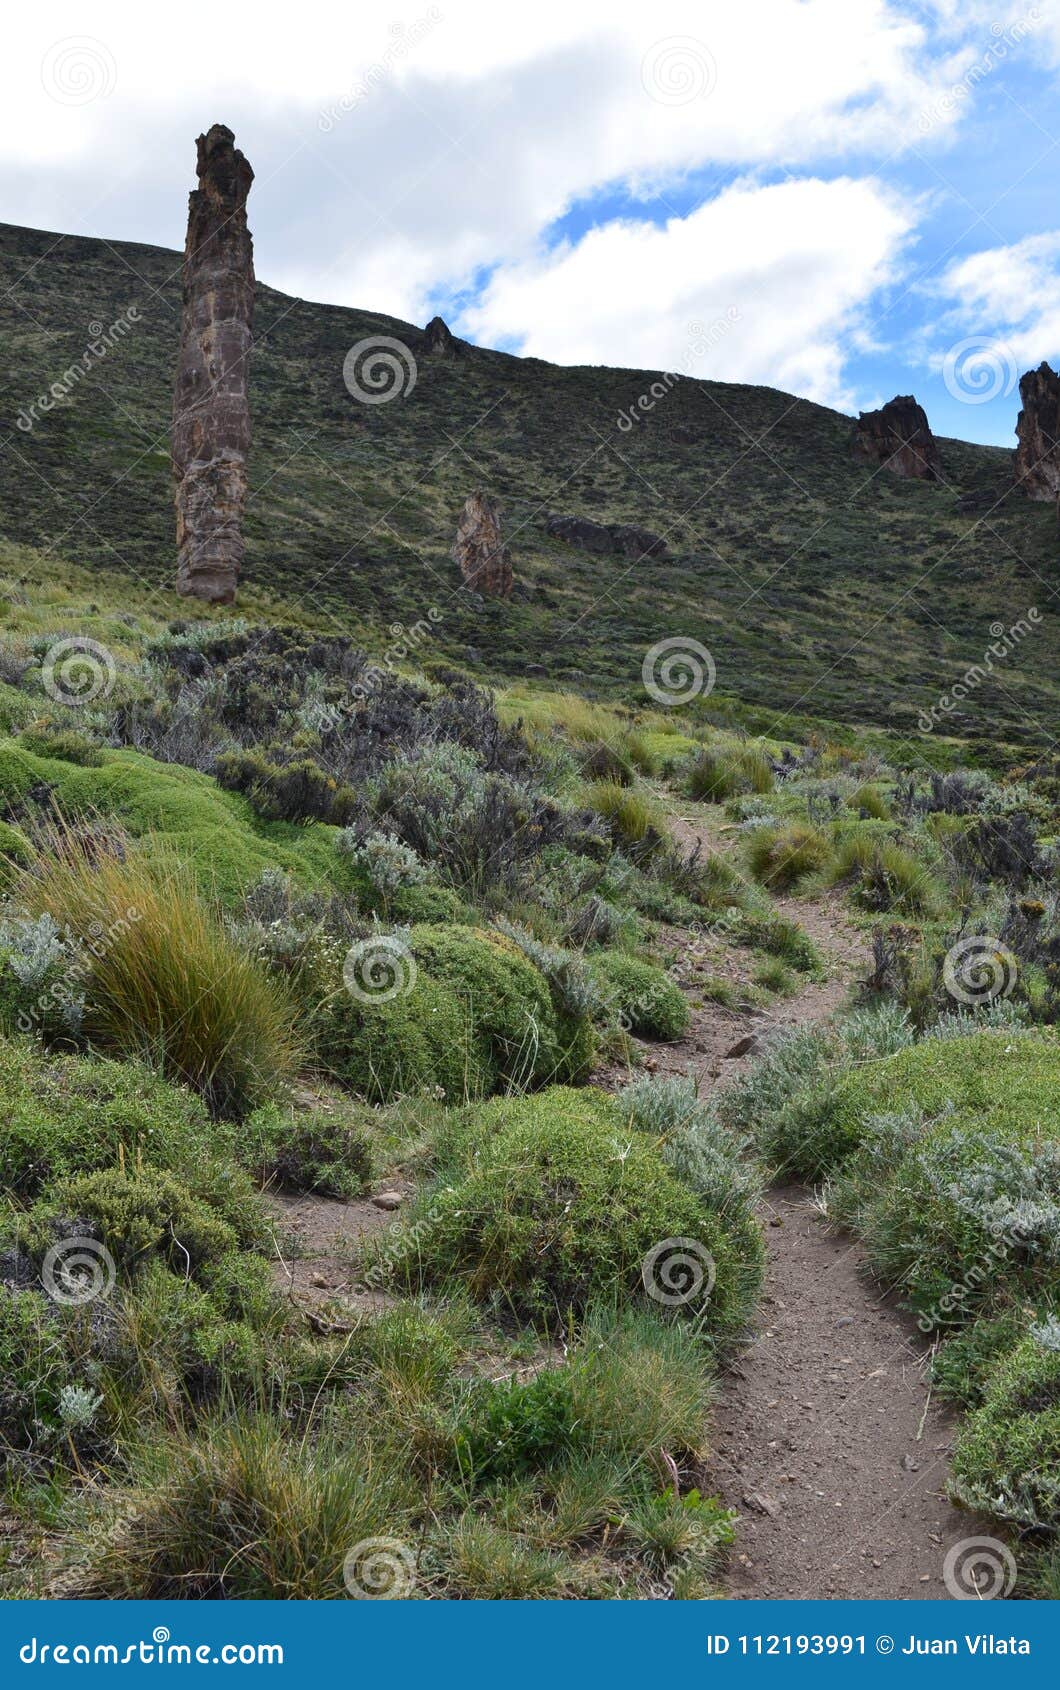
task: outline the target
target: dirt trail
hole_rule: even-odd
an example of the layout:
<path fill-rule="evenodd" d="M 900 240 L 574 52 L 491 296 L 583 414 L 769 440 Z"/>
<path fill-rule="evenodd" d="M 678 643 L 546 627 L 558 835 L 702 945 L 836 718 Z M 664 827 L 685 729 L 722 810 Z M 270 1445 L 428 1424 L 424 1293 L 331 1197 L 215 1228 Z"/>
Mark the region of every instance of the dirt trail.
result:
<path fill-rule="evenodd" d="M 942 1564 L 948 1547 L 976 1533 L 976 1521 L 952 1508 L 943 1495 L 954 1419 L 930 1397 L 922 1339 L 865 1272 L 858 1243 L 828 1226 L 808 1189 L 790 1184 L 769 1191 L 763 1210 L 769 1259 L 755 1338 L 722 1378 L 711 1475 L 720 1495 L 742 1515 L 727 1588 L 733 1598 L 946 1598 Z M 652 1047 L 660 1073 L 696 1071 L 704 1087 L 742 1072 L 749 1059 L 726 1060 L 724 1052 L 744 1033 L 823 1020 L 840 1008 L 866 960 L 866 945 L 835 896 L 777 900 L 779 910 L 800 922 L 828 961 L 829 981 L 804 986 L 768 1017 L 735 1014 L 711 1005 L 694 1010 L 694 1024 L 680 1046 Z M 676 817 L 671 824 L 677 837 L 728 853 L 730 840 Z"/>
<path fill-rule="evenodd" d="M 741 1518 L 727 1585 L 732 1598 L 944 1598 L 943 1563 L 947 1548 L 982 1529 L 950 1506 L 943 1495 L 954 1422 L 927 1389 L 925 1351 L 915 1331 L 865 1274 L 858 1243 L 829 1227 L 805 1186 L 773 1188 L 762 1209 L 769 1258 L 756 1334 L 721 1380 L 709 1482 Z M 768 1009 L 726 1008 L 702 998 L 703 977 L 714 971 L 739 986 L 748 981 L 753 959 L 720 934 L 689 944 L 689 934 L 675 928 L 666 936 L 676 976 L 689 996 L 693 1016 L 684 1039 L 669 1045 L 639 1043 L 644 1066 L 658 1074 L 695 1073 L 703 1090 L 745 1072 L 755 1051 L 732 1057 L 732 1047 L 750 1036 L 757 1044 L 774 1029 L 823 1021 L 841 1007 L 866 961 L 865 940 L 849 920 L 837 895 L 775 900 L 778 910 L 801 923 L 827 960 L 827 980 L 806 983 Z M 275 1198 L 277 1280 L 313 1324 L 332 1330 L 332 1322 L 386 1306 L 392 1299 L 357 1285 L 352 1265 L 357 1246 L 399 1217 L 370 1198 L 350 1203 L 305 1196 Z M 675 817 L 670 824 L 677 838 L 729 853 L 736 839 L 707 833 L 700 824 Z M 611 1089 L 628 1078 L 628 1070 L 611 1064 L 592 1077 Z M 404 1198 L 408 1184 L 387 1182 Z"/>

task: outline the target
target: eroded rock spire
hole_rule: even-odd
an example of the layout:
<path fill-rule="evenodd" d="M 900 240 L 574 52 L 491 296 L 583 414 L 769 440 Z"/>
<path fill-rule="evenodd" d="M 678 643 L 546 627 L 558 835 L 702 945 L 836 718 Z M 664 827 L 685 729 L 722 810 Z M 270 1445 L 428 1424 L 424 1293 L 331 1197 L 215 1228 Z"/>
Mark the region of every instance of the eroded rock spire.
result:
<path fill-rule="evenodd" d="M 254 174 L 228 127 L 216 123 L 197 140 L 198 188 L 191 192 L 183 274 L 183 311 L 175 388 L 172 457 L 176 486 L 177 590 L 183 594 L 225 604 L 234 600 L 244 549 L 242 525 L 246 496 L 250 425 L 247 387 L 254 291 L 253 248 L 246 218 L 246 202 Z"/>
<path fill-rule="evenodd" d="M 469 495 L 459 518 L 453 557 L 460 567 L 464 582 L 472 590 L 487 596 L 508 597 L 512 591 L 513 575 L 510 554 L 503 542 L 498 503 L 485 493 L 476 491 Z"/>
<path fill-rule="evenodd" d="M 1019 385 L 1021 407 L 1016 426 L 1018 441 L 1015 466 L 1016 487 L 1026 496 L 1036 500 L 1060 500 L 1060 376 L 1044 361 L 1037 369 L 1028 371 L 1021 377 Z"/>
<path fill-rule="evenodd" d="M 855 447 L 860 455 L 903 477 L 934 482 L 941 480 L 942 470 L 940 453 L 923 408 L 913 396 L 897 396 L 877 411 L 860 413 L 855 429 Z"/>

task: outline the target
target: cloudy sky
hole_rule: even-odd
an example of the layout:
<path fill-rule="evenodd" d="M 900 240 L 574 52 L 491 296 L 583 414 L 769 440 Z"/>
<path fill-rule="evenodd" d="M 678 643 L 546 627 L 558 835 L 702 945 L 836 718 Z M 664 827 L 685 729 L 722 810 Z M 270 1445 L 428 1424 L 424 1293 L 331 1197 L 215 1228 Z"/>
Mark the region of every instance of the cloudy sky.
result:
<path fill-rule="evenodd" d="M 422 323 L 437 310 L 466 338 L 566 363 L 600 362 L 774 385 L 850 412 L 914 390 L 939 433 L 1010 444 L 1020 371 L 1044 358 L 1060 361 L 1060 0 L 698 0 L 536 0 L 528 7 L 476 0 L 229 5 L 188 0 L 178 8 L 58 2 L 7 17 L 0 80 L 0 219 L 46 229 L 181 247 L 198 131 L 227 121 L 257 172 L 250 205 L 259 276 L 305 298 L 363 306 Z"/>

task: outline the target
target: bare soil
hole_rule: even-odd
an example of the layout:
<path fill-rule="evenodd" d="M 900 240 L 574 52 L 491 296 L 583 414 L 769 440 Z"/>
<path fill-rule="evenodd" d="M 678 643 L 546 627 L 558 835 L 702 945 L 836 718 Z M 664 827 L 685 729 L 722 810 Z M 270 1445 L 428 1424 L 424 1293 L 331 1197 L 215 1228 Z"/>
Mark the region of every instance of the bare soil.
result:
<path fill-rule="evenodd" d="M 824 1598 L 919 1599 L 948 1597 L 941 1570 L 947 1548 L 981 1529 L 944 1496 L 954 1419 L 930 1394 L 923 1340 L 866 1272 L 860 1245 L 828 1224 L 809 1189 L 791 1184 L 774 1186 L 762 1209 L 769 1257 L 756 1334 L 722 1379 L 710 1473 L 719 1494 L 741 1517 L 726 1587 L 733 1598 Z M 867 945 L 836 894 L 774 900 L 780 912 L 799 922 L 827 961 L 827 981 L 809 982 L 766 1014 L 696 1006 L 694 981 L 682 980 L 694 1009 L 688 1033 L 677 1045 L 651 1047 L 657 1073 L 695 1073 L 702 1089 L 737 1076 L 754 1057 L 725 1058 L 740 1037 L 825 1020 L 842 1006 L 867 963 Z M 736 838 L 685 818 L 671 818 L 671 828 L 681 841 L 730 855 Z M 730 949 L 719 972 L 737 979 L 740 954 Z"/>

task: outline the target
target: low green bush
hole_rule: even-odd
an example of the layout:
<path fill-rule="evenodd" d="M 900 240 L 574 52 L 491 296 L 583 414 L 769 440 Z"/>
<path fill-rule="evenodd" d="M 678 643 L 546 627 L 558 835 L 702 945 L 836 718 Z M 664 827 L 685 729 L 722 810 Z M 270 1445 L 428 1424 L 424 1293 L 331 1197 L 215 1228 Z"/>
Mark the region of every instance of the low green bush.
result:
<path fill-rule="evenodd" d="M 409 989 L 378 1003 L 357 1001 L 337 983 L 317 1042 L 320 1055 L 331 1074 L 368 1103 L 388 1102 L 402 1096 L 433 1092 L 451 1103 L 486 1095 L 493 1089 L 494 1071 L 454 989 L 430 977 L 419 971 Z"/>
<path fill-rule="evenodd" d="M 682 992 L 661 968 L 622 952 L 604 952 L 593 956 L 590 967 L 608 1013 L 631 1032 L 648 1039 L 672 1041 L 681 1037 L 689 1022 L 689 1008 Z"/>
<path fill-rule="evenodd" d="M 84 1235 L 102 1242 L 120 1269 L 130 1273 L 156 1255 L 174 1270 L 196 1275 L 207 1263 L 215 1262 L 236 1249 L 240 1241 L 237 1231 L 221 1213 L 171 1174 L 145 1165 L 134 1170 L 117 1168 L 78 1175 L 60 1181 L 34 1206 L 25 1223 L 24 1236 L 35 1257 L 42 1258 L 53 1241 Z M 249 1215 L 243 1226 L 253 1226 Z"/>
<path fill-rule="evenodd" d="M 273 1183 L 285 1189 L 349 1199 L 365 1193 L 373 1172 L 372 1140 L 365 1118 L 353 1107 L 342 1103 L 305 1111 L 273 1103 L 254 1112 L 245 1123 L 245 1140 L 253 1145 L 254 1167 L 263 1183 Z"/>
<path fill-rule="evenodd" d="M 77 1174 L 114 1166 L 122 1156 L 133 1164 L 142 1159 L 185 1177 L 222 1178 L 223 1152 L 233 1142 L 211 1122 L 201 1102 L 188 1092 L 167 1083 L 145 1065 L 82 1057 L 45 1057 L 31 1043 L 0 1040 L 0 1189 L 18 1201 L 31 1201 L 53 1182 Z M 250 1187 L 233 1172 L 232 1185 L 240 1200 Z"/>
<path fill-rule="evenodd" d="M 968 1417 L 958 1432 L 952 1459 L 951 1491 L 957 1501 L 969 1509 L 1022 1528 L 1055 1533 L 1060 1531 L 1060 1322 L 1052 1320 L 1041 1324 L 999 1363 L 988 1384 L 982 1406 Z"/>
<path fill-rule="evenodd" d="M 747 1283 L 756 1276 L 721 1223 L 666 1167 L 653 1143 L 630 1128 L 621 1110 L 601 1093 L 557 1088 L 524 1099 L 496 1100 L 464 1115 L 447 1146 L 447 1165 L 453 1180 L 421 1198 L 405 1229 L 405 1248 L 389 1249 L 393 1272 L 413 1286 L 459 1281 L 477 1302 L 497 1300 L 520 1316 L 553 1326 L 600 1297 L 637 1293 L 647 1252 L 668 1240 L 691 1239 L 716 1262 L 716 1283 L 700 1311 L 705 1329 L 717 1338 L 731 1337 L 745 1322 L 750 1306 Z"/>
<path fill-rule="evenodd" d="M 468 1015 L 474 1039 L 481 1049 L 483 1066 L 496 1077 L 486 1092 L 500 1085 L 526 1086 L 570 1078 L 569 1051 L 563 1045 L 548 983 L 512 939 L 501 933 L 467 928 L 423 925 L 411 930 L 409 942 L 414 957 L 430 976 L 442 981 L 457 994 Z"/>
<path fill-rule="evenodd" d="M 927 1038 L 845 1072 L 841 1065 L 830 1072 L 828 1034 L 813 1032 L 797 1036 L 778 1048 L 775 1085 L 767 1069 L 749 1083 L 770 1094 L 772 1107 L 753 1109 L 748 1129 L 757 1132 L 763 1153 L 811 1179 L 836 1170 L 868 1138 L 873 1118 L 913 1110 L 929 1120 L 940 1117 L 960 1135 L 995 1131 L 1015 1142 L 1023 1131 L 1032 1132 L 1049 1100 L 1060 1096 L 1060 1045 L 1051 1034 L 1005 1030 L 971 1031 L 961 1038 Z M 887 1041 L 903 1037 L 901 1030 L 883 1024 L 878 1031 Z M 784 1070 L 793 1058 L 799 1072 L 788 1076 Z M 736 1102 L 747 1093 L 735 1088 Z"/>

